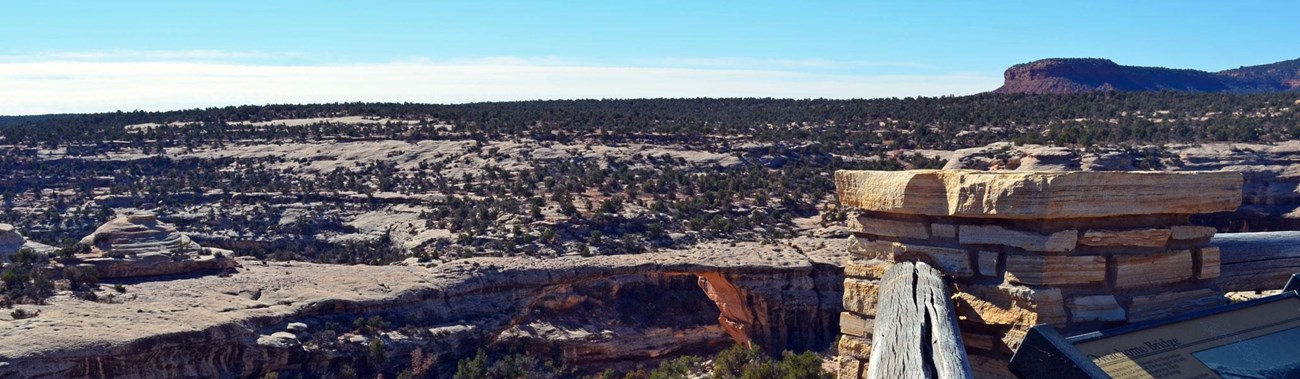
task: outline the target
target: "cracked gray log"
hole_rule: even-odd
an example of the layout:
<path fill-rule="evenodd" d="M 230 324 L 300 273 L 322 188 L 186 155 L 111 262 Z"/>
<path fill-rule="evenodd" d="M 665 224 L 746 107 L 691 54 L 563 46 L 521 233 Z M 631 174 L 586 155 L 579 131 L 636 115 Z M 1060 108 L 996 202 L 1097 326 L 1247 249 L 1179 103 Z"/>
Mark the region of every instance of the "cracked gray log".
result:
<path fill-rule="evenodd" d="M 1229 233 L 1215 234 L 1211 244 L 1220 248 L 1220 275 L 1216 280 L 1227 292 L 1273 290 L 1281 289 L 1293 273 L 1300 273 L 1300 232 L 1293 231 L 1283 232 Z"/>
<path fill-rule="evenodd" d="M 948 289 L 939 271 L 922 262 L 902 262 L 891 267 L 882 278 L 877 317 L 873 332 L 873 346 L 866 378 L 973 378 L 972 373 L 957 324 Z"/>

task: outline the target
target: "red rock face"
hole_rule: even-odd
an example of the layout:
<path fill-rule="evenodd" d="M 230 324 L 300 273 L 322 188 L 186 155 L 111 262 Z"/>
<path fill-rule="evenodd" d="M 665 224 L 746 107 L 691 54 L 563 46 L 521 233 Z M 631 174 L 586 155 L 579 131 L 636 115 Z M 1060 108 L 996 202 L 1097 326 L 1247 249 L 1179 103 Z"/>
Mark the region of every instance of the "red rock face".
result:
<path fill-rule="evenodd" d="M 1004 72 L 1004 85 L 993 92 L 1000 93 L 1028 93 L 1037 94 L 1124 91 L 1175 91 L 1229 93 L 1244 93 L 1294 90 L 1300 88 L 1300 59 L 1258 66 L 1246 67 L 1214 73 L 1196 70 L 1149 67 L 1124 66 L 1105 59 L 1083 58 L 1055 59 L 1041 60 L 1013 66 Z"/>
<path fill-rule="evenodd" d="M 1108 60 L 1098 59 L 1047 59 L 1014 66 L 1004 72 L 1004 86 L 994 91 L 1001 93 L 1033 93 L 1037 94 L 1090 92 L 1102 90 L 1103 86 L 1112 86 L 1112 83 L 1123 81 L 1120 66 Z"/>

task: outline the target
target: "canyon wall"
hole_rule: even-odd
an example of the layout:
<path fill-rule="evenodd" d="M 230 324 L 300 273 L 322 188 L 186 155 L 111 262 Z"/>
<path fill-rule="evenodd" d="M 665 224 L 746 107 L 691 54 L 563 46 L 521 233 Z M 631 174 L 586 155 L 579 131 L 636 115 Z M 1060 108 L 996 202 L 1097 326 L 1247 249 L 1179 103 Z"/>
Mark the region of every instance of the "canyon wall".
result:
<path fill-rule="evenodd" d="M 842 290 L 841 245 L 817 250 L 744 243 L 735 246 L 707 245 L 688 251 L 638 255 L 551 259 L 503 258 L 468 259 L 435 266 L 349 266 L 243 260 L 234 274 L 161 279 L 133 278 L 122 293 L 105 292 L 97 303 L 60 295 L 43 306 L 31 306 L 41 314 L 34 318 L 0 321 L 7 333 L 0 335 L 0 378 L 105 377 L 151 378 L 258 377 L 269 371 L 317 376 L 355 366 L 366 367 L 367 344 L 382 343 L 389 358 L 380 372 L 394 373 L 415 348 L 434 358 L 440 370 L 449 375 L 457 360 L 481 348 L 538 349 L 555 352 L 569 364 L 591 368 L 626 367 L 684 353 L 713 352 L 736 341 L 751 342 L 771 351 L 825 349 L 835 337 Z"/>

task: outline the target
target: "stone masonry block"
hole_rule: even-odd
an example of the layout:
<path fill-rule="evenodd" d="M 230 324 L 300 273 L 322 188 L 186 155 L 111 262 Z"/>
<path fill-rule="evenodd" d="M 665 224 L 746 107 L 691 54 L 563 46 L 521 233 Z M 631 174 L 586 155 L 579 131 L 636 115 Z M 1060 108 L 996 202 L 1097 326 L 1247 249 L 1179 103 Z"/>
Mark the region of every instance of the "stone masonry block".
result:
<path fill-rule="evenodd" d="M 957 285 L 959 291 L 953 296 L 959 318 L 973 323 L 1010 327 L 1001 338 L 1003 344 L 1013 349 L 1019 346 L 1029 328 L 1037 324 L 1044 323 L 1063 328 L 1068 322 L 1060 289 L 1033 288 L 1003 283 L 999 285 L 980 284 L 976 285 Z"/>
<path fill-rule="evenodd" d="M 1057 232 L 1047 235 L 1030 231 L 1011 230 L 1001 226 L 991 225 L 963 225 L 960 229 L 959 242 L 964 245 L 968 244 L 1001 245 L 1015 247 L 1037 252 L 1066 252 L 1074 250 L 1078 236 L 1077 231 L 1072 229 Z"/>
<path fill-rule="evenodd" d="M 864 366 L 864 360 L 860 360 L 847 355 L 841 355 L 837 357 L 838 372 L 837 379 L 861 379 L 865 373 Z"/>
<path fill-rule="evenodd" d="M 1068 299 L 1066 305 L 1070 312 L 1070 322 L 1076 322 L 1107 321 L 1124 321 L 1127 317 L 1125 310 L 1119 305 L 1115 297 L 1111 295 L 1096 295 L 1092 296 L 1081 296 Z"/>
<path fill-rule="evenodd" d="M 1015 254 L 1008 254 L 1006 261 L 1006 277 L 1008 281 L 1032 285 L 1054 285 L 1083 284 L 1101 282 L 1105 280 L 1106 270 L 1106 259 L 1101 256 L 1054 256 Z"/>
<path fill-rule="evenodd" d="M 871 350 L 871 344 L 870 340 L 859 337 L 847 336 L 841 336 L 838 343 L 839 352 L 843 355 L 866 361 L 870 358 Z"/>
<path fill-rule="evenodd" d="M 1191 279 L 1193 275 L 1193 263 L 1191 252 L 1186 250 L 1181 250 L 1158 255 L 1140 256 L 1119 255 L 1114 257 L 1116 266 L 1115 287 L 1120 288 L 1134 288 L 1173 283 Z"/>
<path fill-rule="evenodd" d="M 846 277 L 868 279 L 876 280 L 882 278 L 884 273 L 893 263 L 876 259 L 866 259 L 852 256 L 844 261 L 844 273 Z"/>
<path fill-rule="evenodd" d="M 1208 238 L 1212 237 L 1216 233 L 1216 229 L 1212 227 L 1187 225 L 1178 225 L 1170 227 L 1171 233 L 1171 239 L 1176 240 L 1195 240 Z"/>
<path fill-rule="evenodd" d="M 980 275 L 992 277 L 998 275 L 997 266 L 999 253 L 995 251 L 978 251 L 978 270 Z"/>
<path fill-rule="evenodd" d="M 931 233 L 934 238 L 957 238 L 957 234 L 958 226 L 954 224 L 942 223 L 933 223 L 931 226 Z"/>
<path fill-rule="evenodd" d="M 1171 233 L 1169 229 L 1145 228 L 1144 229 L 1122 230 L 1099 230 L 1095 229 L 1086 231 L 1079 241 L 1079 245 L 1107 247 L 1143 247 L 1160 248 L 1165 246 L 1169 239 Z"/>
<path fill-rule="evenodd" d="M 911 244 L 902 244 L 902 257 L 914 257 L 932 264 L 943 273 L 955 277 L 970 277 L 974 275 L 970 260 L 970 254 L 966 250 Z"/>
<path fill-rule="evenodd" d="M 926 222 L 903 221 L 869 217 L 864 215 L 855 218 L 849 221 L 848 228 L 852 231 L 874 235 L 912 239 L 926 239 L 930 238 L 930 233 Z"/>
<path fill-rule="evenodd" d="M 1237 172 L 1030 172 L 951 170 L 867 171 L 839 170 L 834 173 L 836 197 L 844 206 L 882 213 L 958 217 L 973 217 L 1007 219 L 1047 219 L 1092 218 L 1131 215 L 1210 213 L 1235 210 L 1241 205 L 1243 176 Z"/>
<path fill-rule="evenodd" d="M 1196 250 L 1199 257 L 1200 265 L 1200 269 L 1196 277 L 1199 279 L 1209 279 L 1216 278 L 1220 275 L 1221 259 L 1220 248 L 1211 246 L 1212 247 L 1201 247 Z"/>
<path fill-rule="evenodd" d="M 1063 326 L 1067 320 L 1061 290 L 1052 288 L 1034 288 L 1003 283 L 999 285 L 981 284 L 973 284 L 969 285 L 957 284 L 957 292 L 954 296 L 957 312 L 960 317 L 973 322 L 990 325 L 1004 325 L 1028 328 L 1040 323 L 1045 323 Z"/>
<path fill-rule="evenodd" d="M 879 284 L 877 281 L 847 278 L 844 283 L 843 304 L 844 310 L 867 316 L 874 316 L 876 313 L 879 290 Z"/>
<path fill-rule="evenodd" d="M 840 328 L 841 334 L 860 337 L 870 336 L 874 326 L 874 320 L 849 312 L 841 312 L 840 317 Z"/>
<path fill-rule="evenodd" d="M 849 237 L 848 248 L 849 253 L 854 256 L 869 259 L 877 259 L 893 263 L 895 255 L 902 250 L 896 251 L 896 249 L 902 249 L 896 243 L 888 241 L 876 240 L 874 241 L 859 235 L 854 235 Z"/>
<path fill-rule="evenodd" d="M 875 260 L 892 263 L 902 260 L 918 259 L 932 264 L 941 271 L 948 275 L 956 277 L 969 277 L 975 275 L 970 262 L 970 254 L 965 250 L 877 240 L 872 241 L 856 236 L 852 236 L 849 250 L 852 255 L 860 259 Z M 846 276 L 858 276 L 858 267 L 846 267 Z M 855 271 L 850 274 L 849 270 Z"/>

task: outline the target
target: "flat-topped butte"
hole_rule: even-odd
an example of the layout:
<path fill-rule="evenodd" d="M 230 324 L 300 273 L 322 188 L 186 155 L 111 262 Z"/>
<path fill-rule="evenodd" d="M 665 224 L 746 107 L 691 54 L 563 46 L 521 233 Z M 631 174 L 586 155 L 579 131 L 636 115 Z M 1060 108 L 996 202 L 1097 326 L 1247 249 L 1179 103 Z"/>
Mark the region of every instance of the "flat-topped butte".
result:
<path fill-rule="evenodd" d="M 869 211 L 931 216 L 1026 219 L 1092 218 L 1134 215 L 1191 214 L 1233 211 L 1241 205 L 1243 177 L 1238 172 L 1027 172 L 959 170 L 861 171 L 840 170 L 835 173 L 837 195 L 842 205 Z"/>

